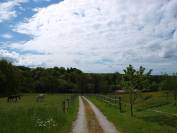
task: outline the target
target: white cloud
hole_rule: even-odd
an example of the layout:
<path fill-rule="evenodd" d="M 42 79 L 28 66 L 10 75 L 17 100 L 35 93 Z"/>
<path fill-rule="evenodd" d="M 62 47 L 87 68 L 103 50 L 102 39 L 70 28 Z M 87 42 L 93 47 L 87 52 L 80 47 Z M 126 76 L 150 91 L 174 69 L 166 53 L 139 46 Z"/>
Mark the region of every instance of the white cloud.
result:
<path fill-rule="evenodd" d="M 16 17 L 17 15 L 17 13 L 15 9 L 13 9 L 17 6 L 21 6 L 19 5 L 26 2 L 29 0 L 9 0 L 6 2 L 0 2 L 0 23 L 4 21 L 9 20 L 13 17 Z"/>
<path fill-rule="evenodd" d="M 177 41 L 176 37 L 177 29 L 177 1 L 175 0 L 167 1 L 169 0 L 148 0 L 144 1 L 140 0 L 111 0 L 107 1 L 103 0 L 66 0 L 57 4 L 51 5 L 45 8 L 35 9 L 36 13 L 33 17 L 17 25 L 14 29 L 15 31 L 26 34 L 33 35 L 33 39 L 23 44 L 14 44 L 13 47 L 23 50 L 32 50 L 47 53 L 43 55 L 25 55 L 24 58 L 25 62 L 30 62 L 34 64 L 40 62 L 45 62 L 47 66 L 52 66 L 56 65 L 63 66 L 71 66 L 80 68 L 86 71 L 91 71 L 93 72 L 98 71 L 107 72 L 119 70 L 118 65 L 119 63 L 123 68 L 127 64 L 131 63 L 135 65 L 144 65 L 150 68 L 154 68 L 160 71 L 167 67 L 174 70 L 173 64 L 177 65 L 176 54 L 177 56 Z M 111 62 L 103 63 L 104 59 L 111 60 Z"/>
<path fill-rule="evenodd" d="M 0 49 L 0 60 L 3 59 L 5 59 L 11 62 L 16 63 L 17 63 L 20 58 L 18 53 L 14 52 L 11 52 L 6 50 Z"/>
<path fill-rule="evenodd" d="M 14 37 L 9 33 L 4 33 L 6 34 L 2 34 L 2 37 L 6 39 L 10 39 Z"/>

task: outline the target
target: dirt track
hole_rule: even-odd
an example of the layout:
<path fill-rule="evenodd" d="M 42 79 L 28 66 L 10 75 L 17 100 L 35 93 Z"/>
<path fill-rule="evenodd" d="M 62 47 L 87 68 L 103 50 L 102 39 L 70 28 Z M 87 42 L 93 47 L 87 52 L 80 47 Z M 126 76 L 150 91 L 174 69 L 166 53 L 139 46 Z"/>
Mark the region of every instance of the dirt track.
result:
<path fill-rule="evenodd" d="M 74 123 L 72 131 L 72 133 L 119 133 L 113 124 L 109 121 L 107 119 L 99 110 L 93 103 L 86 98 L 84 97 L 79 97 L 79 104 L 80 102 L 79 110 L 78 114 L 77 119 Z"/>

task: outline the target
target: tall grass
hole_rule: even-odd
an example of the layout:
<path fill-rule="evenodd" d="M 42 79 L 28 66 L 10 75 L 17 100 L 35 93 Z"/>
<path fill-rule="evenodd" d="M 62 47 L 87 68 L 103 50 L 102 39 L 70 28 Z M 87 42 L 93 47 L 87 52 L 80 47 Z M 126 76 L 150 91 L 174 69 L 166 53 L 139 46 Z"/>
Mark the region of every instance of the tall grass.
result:
<path fill-rule="evenodd" d="M 62 102 L 66 97 L 68 95 L 47 95 L 44 101 L 42 102 L 36 102 L 36 100 L 35 95 L 28 95 L 21 98 L 23 99 L 16 103 L 8 103 L 7 104 L 6 99 L 0 99 L 0 133 L 33 133 L 31 132 L 38 133 L 67 133 L 70 131 L 72 124 L 73 121 L 76 117 L 78 106 L 78 99 L 74 102 L 72 106 L 70 107 L 69 112 L 65 113 L 62 110 Z"/>
<path fill-rule="evenodd" d="M 165 133 L 177 133 L 177 117 L 175 116 L 163 114 L 156 112 L 154 112 L 150 109 L 163 109 L 161 108 L 165 107 L 166 111 L 172 107 L 172 104 L 166 104 L 159 106 L 154 106 L 157 105 L 160 103 L 164 103 L 164 99 L 160 99 L 159 97 L 156 97 L 148 100 L 150 101 L 143 103 L 143 105 L 140 105 L 140 107 L 145 106 L 144 109 L 140 110 L 137 110 L 137 107 L 135 107 L 134 112 L 135 116 L 133 117 L 130 116 L 130 110 L 128 106 L 126 107 L 126 111 L 125 111 L 122 113 L 120 113 L 119 108 L 114 107 L 102 101 L 95 97 L 89 97 L 89 98 L 92 102 L 96 104 L 96 105 L 107 117 L 110 121 L 112 121 L 119 130 L 124 133 L 158 133 L 156 132 Z M 151 108 L 151 104 L 155 105 Z M 153 93 L 153 97 L 155 96 Z M 173 107 L 174 109 L 174 104 Z"/>

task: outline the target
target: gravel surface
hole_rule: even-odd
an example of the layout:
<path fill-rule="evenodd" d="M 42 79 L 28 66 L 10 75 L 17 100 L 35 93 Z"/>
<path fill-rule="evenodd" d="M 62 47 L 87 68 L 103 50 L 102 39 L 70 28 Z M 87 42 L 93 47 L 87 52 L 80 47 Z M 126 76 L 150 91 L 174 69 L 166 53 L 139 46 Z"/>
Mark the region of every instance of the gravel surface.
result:
<path fill-rule="evenodd" d="M 90 112 L 94 111 L 92 112 L 95 114 L 95 118 L 94 119 L 96 118 L 98 122 L 99 126 L 101 126 L 101 128 L 100 132 L 109 133 L 121 133 L 119 132 L 118 132 L 114 125 L 109 121 L 108 120 L 103 114 L 91 101 L 84 97 L 79 97 L 79 110 L 77 118 L 78 119 L 74 122 L 72 132 L 70 133 L 91 133 L 91 131 L 93 131 L 88 129 L 89 125 L 88 127 L 88 122 L 91 121 L 89 117 L 89 119 L 86 119 L 88 115 L 88 114 L 85 113 L 89 113 L 85 109 L 86 104 L 85 106 L 83 100 L 83 99 L 87 101 L 90 107 L 91 111 L 89 111 Z M 97 132 L 99 133 L 99 131 Z M 101 131 L 102 130 L 104 131 Z"/>
<path fill-rule="evenodd" d="M 74 123 L 72 132 L 70 133 L 88 133 L 87 122 L 85 113 L 85 109 L 84 104 L 80 96 L 79 98 L 79 110 L 78 114 L 77 119 Z"/>
<path fill-rule="evenodd" d="M 121 133 L 119 132 L 118 132 L 114 125 L 109 121 L 107 119 L 103 114 L 91 101 L 84 97 L 85 101 L 86 99 L 88 103 L 89 103 L 95 114 L 97 119 L 98 119 L 99 122 L 104 131 L 104 133 Z"/>

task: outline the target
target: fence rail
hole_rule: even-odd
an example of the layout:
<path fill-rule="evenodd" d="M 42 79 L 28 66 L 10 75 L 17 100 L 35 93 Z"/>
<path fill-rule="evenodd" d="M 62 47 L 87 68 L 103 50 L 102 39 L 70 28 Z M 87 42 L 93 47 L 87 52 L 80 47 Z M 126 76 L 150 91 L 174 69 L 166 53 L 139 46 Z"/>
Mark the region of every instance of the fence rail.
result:
<path fill-rule="evenodd" d="M 125 102 L 123 97 L 119 95 L 115 96 L 117 95 L 109 95 L 97 94 L 93 94 L 89 96 L 93 96 L 99 100 L 106 103 L 107 104 L 117 108 L 119 108 L 120 112 L 128 111 L 126 110 L 131 107 L 131 104 L 128 102 L 126 100 Z M 133 104 L 134 108 L 138 111 L 149 109 L 155 107 L 167 104 L 170 102 L 166 99 L 168 98 L 164 96 L 150 96 L 150 98 L 148 97 L 149 98 L 145 100 L 144 98 L 145 98 L 148 96 L 144 97 L 141 101 L 140 103 L 139 100 L 135 103 Z M 159 102 L 158 100 L 157 103 L 150 101 L 149 100 L 149 99 L 153 99 L 154 98 L 158 98 L 156 99 L 163 98 L 163 100 Z"/>
<path fill-rule="evenodd" d="M 120 112 L 122 112 L 122 108 L 123 104 L 127 104 L 129 103 L 122 102 L 122 98 L 119 96 L 114 96 L 114 98 L 112 98 L 112 97 L 99 94 L 94 94 L 96 95 L 92 95 L 90 96 L 95 96 L 97 99 L 102 101 L 112 106 L 119 108 Z"/>

